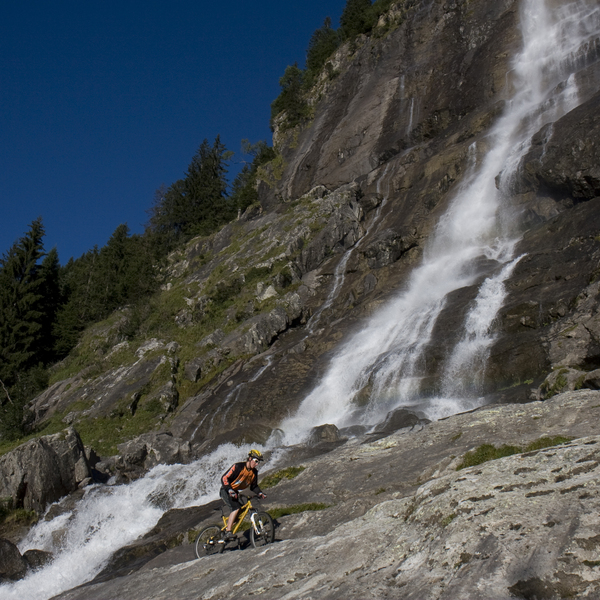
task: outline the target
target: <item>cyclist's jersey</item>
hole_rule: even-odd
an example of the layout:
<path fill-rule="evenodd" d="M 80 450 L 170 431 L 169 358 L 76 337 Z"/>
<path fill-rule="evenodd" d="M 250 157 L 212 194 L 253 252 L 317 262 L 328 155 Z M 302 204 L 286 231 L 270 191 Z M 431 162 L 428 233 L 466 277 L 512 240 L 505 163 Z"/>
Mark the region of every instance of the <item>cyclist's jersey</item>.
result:
<path fill-rule="evenodd" d="M 234 464 L 221 478 L 222 484 L 225 489 L 242 490 L 248 487 L 254 492 L 261 493 L 261 491 L 258 485 L 258 471 L 254 468 L 248 468 L 245 461 Z"/>

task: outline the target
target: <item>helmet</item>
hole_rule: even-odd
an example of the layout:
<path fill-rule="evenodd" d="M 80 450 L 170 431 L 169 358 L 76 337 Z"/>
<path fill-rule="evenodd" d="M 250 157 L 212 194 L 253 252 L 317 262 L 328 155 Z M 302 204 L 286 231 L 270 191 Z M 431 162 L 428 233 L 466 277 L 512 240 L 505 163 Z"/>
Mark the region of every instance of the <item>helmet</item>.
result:
<path fill-rule="evenodd" d="M 248 456 L 249 459 L 254 459 L 260 461 L 264 461 L 264 459 L 261 452 L 255 449 L 253 449 L 249 451 Z"/>

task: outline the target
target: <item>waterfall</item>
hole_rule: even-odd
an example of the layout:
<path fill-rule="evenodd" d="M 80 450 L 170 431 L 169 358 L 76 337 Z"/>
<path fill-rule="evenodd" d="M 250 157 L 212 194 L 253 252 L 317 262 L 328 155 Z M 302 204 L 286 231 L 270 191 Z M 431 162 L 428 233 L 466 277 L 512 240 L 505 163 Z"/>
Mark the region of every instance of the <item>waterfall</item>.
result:
<path fill-rule="evenodd" d="M 477 382 L 469 379 L 474 371 L 481 373 L 493 338 L 489 330 L 505 294 L 505 283 L 520 258 L 515 256 L 517 219 L 503 205 L 520 160 L 528 148 L 532 135 L 576 106 L 579 101 L 576 73 L 594 51 L 598 57 L 600 14 L 597 0 L 566 0 L 551 8 L 548 0 L 522 0 L 521 9 L 523 48 L 515 59 L 509 79 L 512 92 L 506 110 L 489 135 L 485 146 L 491 148 L 480 160 L 477 145 L 469 150 L 469 169 L 425 251 L 422 263 L 414 270 L 406 286 L 337 351 L 322 381 L 305 399 L 296 414 L 282 422 L 288 444 L 303 439 L 311 427 L 328 422 L 343 426 L 359 422 L 376 424 L 393 407 L 419 404 L 433 419 L 478 405 L 481 400 L 472 394 Z M 226 444 L 191 465 L 157 466 L 143 478 L 125 486 L 90 486 L 75 507 L 58 517 L 40 522 L 20 544 L 20 549 L 37 548 L 54 552 L 53 563 L 15 583 L 0 586 L 2 599 L 44 600 L 94 578 L 115 551 L 150 530 L 166 510 L 201 504 L 217 497 L 219 477 L 232 462 L 243 458 L 249 448 Z M 421 398 L 422 360 L 436 323 L 450 293 L 462 287 L 478 285 L 476 297 L 466 316 L 461 337 L 445 362 L 438 398 Z M 343 282 L 343 266 L 334 279 L 332 294 L 337 294 Z M 223 411 L 227 411 L 240 390 L 234 388 Z M 377 186 L 379 191 L 391 162 L 387 164 Z M 278 450 L 274 451 L 269 467 L 277 463 Z M 481 261 L 490 266 L 482 278 Z M 388 184 L 385 202 L 392 192 Z M 370 227 L 379 220 L 379 210 Z M 268 362 L 254 379 L 270 366 Z"/>
<path fill-rule="evenodd" d="M 389 410 L 402 406 L 416 406 L 431 418 L 438 418 L 475 407 L 483 401 L 477 397 L 460 395 L 469 387 L 464 374 L 476 367 L 481 373 L 492 338 L 490 328 L 505 296 L 504 282 L 515 267 L 514 250 L 517 240 L 517 216 L 511 213 L 504 202 L 521 159 L 530 146 L 531 137 L 546 124 L 551 123 L 577 106 L 579 100 L 575 72 L 584 65 L 588 54 L 596 61 L 600 9 L 594 0 L 577 0 L 557 7 L 541 0 L 524 0 L 521 4 L 522 51 L 515 58 L 509 80 L 511 95 L 504 112 L 490 132 L 486 144 L 489 150 L 478 165 L 473 151 L 473 162 L 431 238 L 420 266 L 414 270 L 405 288 L 381 309 L 354 335 L 336 353 L 320 383 L 304 400 L 296 413 L 281 424 L 287 443 L 297 443 L 316 424 L 333 423 L 341 427 L 358 423 L 373 424 L 383 419 Z M 420 394 L 424 373 L 423 359 L 435 325 L 451 292 L 476 283 L 481 278 L 480 265 L 483 258 L 491 265 L 466 320 L 463 337 L 446 361 L 444 380 L 440 382 L 441 397 L 425 399 Z"/>

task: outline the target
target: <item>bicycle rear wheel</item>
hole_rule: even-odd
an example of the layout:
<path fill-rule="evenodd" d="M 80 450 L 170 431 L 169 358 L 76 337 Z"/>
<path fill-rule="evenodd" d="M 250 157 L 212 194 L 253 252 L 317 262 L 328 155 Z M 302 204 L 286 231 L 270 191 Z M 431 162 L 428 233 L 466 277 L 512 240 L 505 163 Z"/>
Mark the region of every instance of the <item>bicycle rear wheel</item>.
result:
<path fill-rule="evenodd" d="M 221 528 L 217 525 L 211 525 L 202 530 L 197 537 L 195 541 L 195 553 L 198 558 L 209 555 L 222 552 L 225 544 L 221 541 Z"/>
<path fill-rule="evenodd" d="M 250 539 L 252 544 L 255 548 L 260 547 L 273 542 L 275 535 L 275 526 L 272 517 L 266 512 L 258 512 L 255 518 L 258 530 L 258 534 L 253 526 L 250 528 Z"/>

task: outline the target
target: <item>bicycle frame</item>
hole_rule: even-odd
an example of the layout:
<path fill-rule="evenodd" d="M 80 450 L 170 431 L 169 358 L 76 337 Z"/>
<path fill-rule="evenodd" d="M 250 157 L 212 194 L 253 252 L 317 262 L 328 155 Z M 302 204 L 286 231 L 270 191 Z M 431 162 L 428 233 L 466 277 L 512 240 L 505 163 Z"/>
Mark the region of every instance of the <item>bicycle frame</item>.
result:
<path fill-rule="evenodd" d="M 256 523 L 254 521 L 254 517 L 257 512 L 255 508 L 251 505 L 251 499 L 240 494 L 240 498 L 245 497 L 246 501 L 242 506 L 237 516 L 232 529 L 232 533 L 235 535 L 238 531 L 242 523 L 247 515 L 250 511 L 254 511 L 251 515 L 250 519 L 252 526 L 257 534 L 259 533 Z M 224 515 L 222 515 L 223 523 L 222 531 L 226 529 L 227 521 L 227 517 Z"/>

